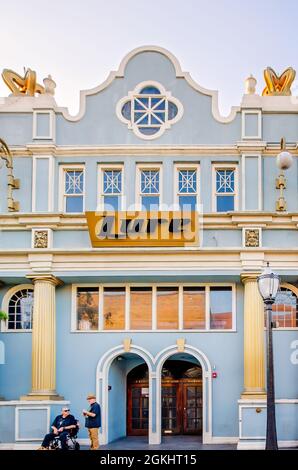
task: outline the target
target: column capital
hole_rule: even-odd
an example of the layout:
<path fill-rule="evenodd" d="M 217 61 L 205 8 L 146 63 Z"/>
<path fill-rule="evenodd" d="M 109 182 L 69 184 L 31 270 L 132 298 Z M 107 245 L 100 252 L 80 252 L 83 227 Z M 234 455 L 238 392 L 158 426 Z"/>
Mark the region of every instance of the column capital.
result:
<path fill-rule="evenodd" d="M 247 282 L 257 282 L 257 277 L 260 276 L 261 272 L 249 272 L 245 273 L 241 273 L 240 277 L 243 284 L 245 284 Z"/>
<path fill-rule="evenodd" d="M 50 283 L 55 286 L 61 286 L 64 284 L 62 280 L 51 274 L 31 274 L 26 276 L 26 278 L 30 279 L 33 283 L 34 284 L 37 282 L 46 282 Z"/>

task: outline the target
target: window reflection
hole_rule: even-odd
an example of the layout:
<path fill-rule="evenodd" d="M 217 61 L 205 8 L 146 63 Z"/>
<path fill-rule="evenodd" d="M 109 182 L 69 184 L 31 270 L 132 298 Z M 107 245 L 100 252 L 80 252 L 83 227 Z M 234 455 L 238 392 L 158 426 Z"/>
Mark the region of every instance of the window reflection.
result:
<path fill-rule="evenodd" d="M 116 330 L 125 328 L 125 287 L 104 287 L 104 304 L 103 311 L 104 329 L 109 330 Z"/>
<path fill-rule="evenodd" d="M 152 329 L 152 287 L 132 287 L 130 290 L 130 325 L 131 329 Z"/>
<path fill-rule="evenodd" d="M 289 289 L 281 288 L 276 297 L 275 302 L 272 307 L 273 312 L 272 319 L 275 324 L 276 328 L 285 328 L 298 327 L 298 317 L 297 300 L 297 296 Z M 265 326 L 266 324 L 266 318 L 265 320 Z"/>
<path fill-rule="evenodd" d="M 78 330 L 94 330 L 98 329 L 98 318 L 99 296 L 99 291 L 98 287 L 79 287 L 77 290 L 77 312 Z"/>
<path fill-rule="evenodd" d="M 157 287 L 157 329 L 178 329 L 178 287 Z"/>
<path fill-rule="evenodd" d="M 231 287 L 210 287 L 210 329 L 232 329 L 232 291 Z"/>
<path fill-rule="evenodd" d="M 189 287 L 183 287 L 183 307 L 184 329 L 205 329 L 205 287 L 200 287 L 191 286 Z"/>

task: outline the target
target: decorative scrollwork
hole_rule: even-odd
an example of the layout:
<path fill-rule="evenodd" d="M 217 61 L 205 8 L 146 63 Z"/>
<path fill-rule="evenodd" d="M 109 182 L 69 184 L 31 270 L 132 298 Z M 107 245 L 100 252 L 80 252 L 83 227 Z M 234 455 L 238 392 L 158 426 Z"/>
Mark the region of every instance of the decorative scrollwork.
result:
<path fill-rule="evenodd" d="M 36 78 L 36 72 L 27 67 L 24 74 L 24 78 L 17 73 L 9 69 L 4 69 L 2 73 L 2 77 L 5 83 L 9 88 L 12 92 L 12 94 L 17 96 L 22 95 L 35 96 L 36 93 L 42 94 L 46 92 L 43 86 L 37 83 Z"/>
<path fill-rule="evenodd" d="M 291 67 L 287 68 L 279 77 L 276 73 L 272 68 L 268 67 L 264 70 L 264 77 L 266 84 L 266 86 L 263 91 L 262 95 L 275 96 L 291 96 L 291 91 L 290 89 L 296 75 L 296 71 Z"/>

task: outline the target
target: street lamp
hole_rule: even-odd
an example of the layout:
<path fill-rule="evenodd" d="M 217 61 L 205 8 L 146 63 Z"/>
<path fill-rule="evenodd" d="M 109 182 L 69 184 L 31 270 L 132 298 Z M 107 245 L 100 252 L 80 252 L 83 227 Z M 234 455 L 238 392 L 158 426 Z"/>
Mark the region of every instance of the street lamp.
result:
<path fill-rule="evenodd" d="M 277 435 L 276 430 L 275 407 L 274 375 L 273 360 L 272 324 L 272 305 L 275 301 L 276 296 L 278 292 L 280 281 L 279 276 L 271 271 L 269 267 L 269 262 L 267 266 L 257 280 L 259 292 L 263 299 L 265 306 L 267 327 L 266 332 L 267 360 L 267 417 L 266 440 L 266 450 L 278 450 Z"/>

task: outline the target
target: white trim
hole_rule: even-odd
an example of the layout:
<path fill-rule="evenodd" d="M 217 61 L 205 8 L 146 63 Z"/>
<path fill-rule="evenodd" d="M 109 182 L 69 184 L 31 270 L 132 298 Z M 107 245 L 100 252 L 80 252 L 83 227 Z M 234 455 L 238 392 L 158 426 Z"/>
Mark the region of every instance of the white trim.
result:
<path fill-rule="evenodd" d="M 55 140 L 55 114 L 53 110 L 49 109 L 43 109 L 34 110 L 33 108 L 33 134 L 32 139 L 35 140 L 35 139 L 40 140 Z M 49 115 L 49 134 L 47 135 L 37 135 L 37 115 L 40 114 L 45 114 Z"/>
<path fill-rule="evenodd" d="M 239 170 L 239 162 L 227 163 L 223 163 L 219 162 L 213 162 L 212 165 L 212 212 L 215 212 L 219 214 L 226 214 L 231 212 L 235 212 L 239 210 L 239 174 L 238 176 Z M 231 196 L 234 195 L 234 211 L 218 212 L 217 209 L 217 203 L 216 198 L 217 194 L 216 189 L 216 171 L 221 169 L 225 170 L 230 169 L 235 171 L 234 180 L 234 189 L 235 187 L 234 193 L 227 193 Z M 219 195 L 225 195 L 226 193 L 219 193 Z"/>
<path fill-rule="evenodd" d="M 201 283 L 174 282 L 146 283 L 135 283 L 137 282 L 123 283 L 108 282 L 106 283 L 80 283 L 72 284 L 71 327 L 71 333 L 87 334 L 98 333 L 112 333 L 119 332 L 123 333 L 127 331 L 139 333 L 163 333 L 168 332 L 199 333 L 229 333 L 237 331 L 237 291 L 236 284 L 231 282 Z M 144 330 L 129 329 L 130 321 L 129 303 L 128 294 L 131 287 L 152 287 L 152 328 Z M 99 321 L 97 330 L 81 330 L 77 329 L 77 302 L 76 291 L 78 287 L 98 287 L 99 291 Z M 124 329 L 103 329 L 103 287 L 124 287 L 126 291 L 125 306 L 125 325 Z M 183 287 L 205 287 L 205 329 L 187 329 L 183 328 Z M 222 329 L 210 328 L 210 287 L 231 287 L 232 297 L 232 328 L 228 329 Z M 178 287 L 178 303 L 179 307 L 178 314 L 178 329 L 157 329 L 157 297 L 156 293 L 157 287 L 168 287 Z"/>
<path fill-rule="evenodd" d="M 131 51 L 123 58 L 117 71 L 110 72 L 110 73 L 106 80 L 101 84 L 92 89 L 80 91 L 80 108 L 79 113 L 75 116 L 71 116 L 66 108 L 57 108 L 57 112 L 61 112 L 65 119 L 73 122 L 78 121 L 84 116 L 86 109 L 86 97 L 89 96 L 94 95 L 102 91 L 112 84 L 115 78 L 123 78 L 125 74 L 125 70 L 128 63 L 132 59 L 137 55 L 144 52 L 156 52 L 161 54 L 168 58 L 168 60 L 172 63 L 177 78 L 184 78 L 189 85 L 195 90 L 200 93 L 211 97 L 211 109 L 214 119 L 219 122 L 226 123 L 233 121 L 235 119 L 237 112 L 240 112 L 240 107 L 232 107 L 229 115 L 225 117 L 220 115 L 218 103 L 218 91 L 214 90 L 209 90 L 196 83 L 188 72 L 183 72 L 177 58 L 170 52 L 164 48 L 152 45 L 145 46 L 139 47 Z"/>
<path fill-rule="evenodd" d="M 49 228 L 43 227 L 34 227 L 36 228 L 32 228 L 31 235 L 31 248 L 35 250 L 45 250 L 45 248 L 35 248 L 34 245 L 35 232 L 38 231 L 44 231 L 48 232 L 48 245 L 46 249 L 51 249 L 53 246 L 53 230 Z"/>
<path fill-rule="evenodd" d="M 59 167 L 59 203 L 58 201 L 59 208 L 59 212 L 66 214 L 84 214 L 85 210 L 86 188 L 86 177 L 85 164 L 60 164 Z M 69 171 L 82 170 L 83 172 L 83 192 L 81 195 L 83 198 L 83 208 L 81 212 L 66 212 L 65 207 L 66 207 L 65 200 L 66 195 L 65 194 L 65 174 L 69 169 Z M 77 196 L 72 196 L 75 197 Z"/>
<path fill-rule="evenodd" d="M 159 137 L 174 124 L 178 122 L 182 118 L 184 111 L 182 103 L 163 87 L 163 85 L 156 81 L 151 80 L 149 81 L 143 81 L 136 86 L 134 90 L 129 91 L 127 95 L 119 100 L 116 106 L 116 115 L 121 122 L 127 125 L 128 129 L 132 130 L 136 136 L 144 140 L 153 140 Z M 139 127 L 145 127 L 134 122 L 134 117 L 130 119 L 125 118 L 122 113 L 122 109 L 125 103 L 130 102 L 131 104 L 131 114 L 133 111 L 133 103 L 135 98 L 141 98 L 140 92 L 143 88 L 151 86 L 157 88 L 160 92 L 160 99 L 165 98 L 165 121 L 156 127 L 161 127 L 155 134 L 143 134 L 139 129 Z M 174 118 L 170 119 L 167 118 L 168 104 L 169 101 L 175 104 L 177 108 L 177 114 Z M 149 95 L 151 94 L 144 94 L 145 99 Z"/>
<path fill-rule="evenodd" d="M 59 400 L 55 401 L 51 400 L 34 400 L 30 401 L 26 400 L 0 400 L 0 406 L 6 406 L 31 405 L 69 405 L 71 401 L 65 400 Z"/>
<path fill-rule="evenodd" d="M 262 154 L 258 153 L 246 153 L 241 155 L 241 174 L 242 196 L 242 202 L 241 206 L 243 211 L 262 211 L 262 205 L 263 207 L 262 200 L 262 173 Z M 246 158 L 250 158 L 254 157 L 258 159 L 257 165 L 258 167 L 258 175 L 257 179 L 258 189 L 258 206 L 256 209 L 248 210 L 246 208 L 246 183 L 245 179 L 246 171 Z"/>
<path fill-rule="evenodd" d="M 242 227 L 242 247 L 248 249 L 252 249 L 261 248 L 262 246 L 262 229 L 261 227 L 249 226 L 244 226 L 246 227 Z M 259 246 L 257 247 L 246 247 L 245 244 L 245 231 L 247 230 L 258 230 L 259 234 Z"/>
<path fill-rule="evenodd" d="M 116 194 L 112 194 L 112 195 L 120 197 L 120 204 L 119 211 L 124 210 L 124 188 L 125 183 L 124 164 L 122 163 L 109 163 L 105 164 L 103 163 L 98 164 L 97 183 L 97 211 L 101 211 L 104 210 L 104 203 L 103 182 L 103 174 L 104 170 L 121 170 L 121 192 Z M 109 197 L 111 194 L 107 194 Z"/>
<path fill-rule="evenodd" d="M 192 162 L 181 162 L 179 163 L 174 163 L 173 168 L 174 193 L 173 198 L 174 204 L 179 207 L 179 180 L 178 175 L 180 170 L 192 170 L 190 169 L 196 170 L 197 180 L 197 189 L 196 193 L 182 193 L 181 196 L 185 195 L 196 196 L 196 204 L 198 209 L 200 204 L 201 198 L 201 187 L 200 168 L 200 164 L 196 162 L 190 163 Z"/>
<path fill-rule="evenodd" d="M 96 393 L 97 401 L 101 403 L 102 413 L 102 426 L 99 435 L 100 444 L 107 444 L 109 441 L 108 427 L 109 413 L 109 399 L 108 395 L 109 371 L 111 365 L 115 358 L 126 353 L 122 344 L 110 349 L 105 353 L 99 361 L 96 368 Z M 152 425 L 152 367 L 154 360 L 150 352 L 139 346 L 131 344 L 130 353 L 135 354 L 141 357 L 147 365 L 149 373 L 149 424 L 148 428 L 149 432 L 149 445 L 153 439 Z"/>
<path fill-rule="evenodd" d="M 34 285 L 32 284 L 22 284 L 11 287 L 7 292 L 6 292 L 2 300 L 1 310 L 2 310 L 8 314 L 8 310 L 9 302 L 11 298 L 14 294 L 20 290 L 26 289 L 30 289 L 34 290 Z M 2 320 L 0 323 L 1 328 L 0 329 L 1 332 L 10 333 L 32 333 L 32 329 L 22 329 L 16 330 L 12 329 L 8 329 L 8 320 L 6 321 Z M 0 404 L 3 403 L 0 400 Z"/>
<path fill-rule="evenodd" d="M 248 110 L 246 109 L 247 110 L 242 110 L 241 115 L 241 139 L 249 140 L 256 139 L 262 140 L 262 114 L 261 110 L 253 109 Z M 248 114 L 252 115 L 253 114 L 258 116 L 257 129 L 257 135 L 246 135 L 246 115 L 250 115 Z"/>
<path fill-rule="evenodd" d="M 22 410 L 32 410 L 36 409 L 41 410 L 46 410 L 47 412 L 47 426 L 46 430 L 49 430 L 50 426 L 50 406 L 29 406 L 25 407 L 16 406 L 15 411 L 15 441 L 39 441 L 43 438 L 42 437 L 20 438 L 19 435 L 19 411 Z"/>
<path fill-rule="evenodd" d="M 202 419 L 203 423 L 202 430 L 202 440 L 203 444 L 211 443 L 212 431 L 212 388 L 211 369 L 211 365 L 206 355 L 198 349 L 192 346 L 185 344 L 184 354 L 188 354 L 197 359 L 202 368 L 202 388 L 203 402 Z M 155 356 L 156 372 L 156 433 L 157 442 L 161 443 L 161 415 L 162 411 L 161 400 L 161 374 L 163 366 L 166 360 L 173 355 L 179 352 L 177 345 L 172 345 L 162 350 Z M 207 388 L 208 390 L 208 408 L 207 405 Z M 206 414 L 208 415 L 208 419 L 206 419 Z"/>
<path fill-rule="evenodd" d="M 37 193 L 36 189 L 37 183 L 36 179 L 37 177 L 37 172 L 36 168 L 38 159 L 48 159 L 48 201 L 47 207 L 48 205 L 47 212 L 53 212 L 54 208 L 54 176 L 55 160 L 53 154 L 48 155 L 33 155 L 32 160 L 32 212 L 36 212 L 36 201 Z"/>
<path fill-rule="evenodd" d="M 136 180 L 135 193 L 135 210 L 142 210 L 142 206 L 141 181 L 141 170 L 159 170 L 159 193 L 156 193 L 156 196 L 159 196 L 159 208 L 163 203 L 163 163 L 158 163 L 136 162 L 136 177 L 135 182 Z M 147 194 L 149 197 L 150 193 Z"/>

